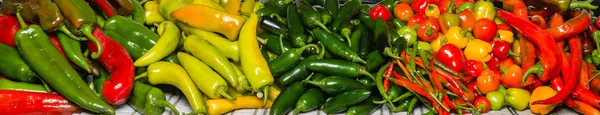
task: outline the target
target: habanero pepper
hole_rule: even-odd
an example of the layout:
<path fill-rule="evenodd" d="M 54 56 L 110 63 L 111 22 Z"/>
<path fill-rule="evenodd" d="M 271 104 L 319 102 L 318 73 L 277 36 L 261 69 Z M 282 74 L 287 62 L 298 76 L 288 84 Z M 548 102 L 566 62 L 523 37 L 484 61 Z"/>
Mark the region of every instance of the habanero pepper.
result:
<path fill-rule="evenodd" d="M 252 87 L 252 91 L 260 92 L 262 90 L 262 94 L 268 94 L 269 88 L 273 84 L 274 80 L 270 71 L 268 65 L 267 61 L 263 59 L 258 46 L 256 34 L 256 30 L 258 22 L 258 18 L 255 13 L 251 13 L 248 19 L 244 24 L 241 29 L 239 42 L 240 48 L 240 59 L 242 67 L 242 70 L 245 74 L 249 82 Z M 267 103 L 268 95 L 264 95 L 263 108 Z"/>
<path fill-rule="evenodd" d="M 38 114 L 42 113 L 47 114 L 69 114 L 80 113 L 83 111 L 76 104 L 68 100 L 64 97 L 59 94 L 46 93 L 38 92 L 33 92 L 10 90 L 0 90 L 0 97 L 4 102 L 0 105 L 1 109 L 0 110 L 4 114 Z"/>
<path fill-rule="evenodd" d="M 167 101 L 164 92 L 159 89 L 150 85 L 144 83 L 140 81 L 136 81 L 132 90 L 131 96 L 128 100 L 127 103 L 137 112 L 141 114 L 162 114 L 164 111 L 164 107 L 166 107 L 170 109 L 175 115 L 179 115 L 179 111 L 171 103 Z"/>
<path fill-rule="evenodd" d="M 530 74 L 530 73 L 534 72 L 540 76 L 540 81 L 548 81 L 552 77 L 558 75 L 559 71 L 561 65 L 562 59 L 559 58 L 558 52 L 559 52 L 557 44 L 553 40 L 552 36 L 526 19 L 518 17 L 515 15 L 509 12 L 501 10 L 498 10 L 498 17 L 504 20 L 509 24 L 516 28 L 521 33 L 529 40 L 540 48 L 541 53 L 539 57 L 541 61 L 537 63 L 534 67 L 528 69 L 524 74 L 524 78 Z"/>
<path fill-rule="evenodd" d="M 33 70 L 37 72 L 42 80 L 68 99 L 82 107 L 91 111 L 101 113 L 114 114 L 114 110 L 111 106 L 100 99 L 94 93 L 81 78 L 68 62 L 66 58 L 62 56 L 56 48 L 52 44 L 48 37 L 39 25 L 35 25 L 27 26 L 20 15 L 20 10 L 18 10 L 16 14 L 22 28 L 15 36 L 15 42 L 17 45 L 19 52 L 25 61 L 30 65 Z"/>
<path fill-rule="evenodd" d="M 19 81 L 30 83 L 34 82 L 38 76 L 34 71 L 24 60 L 17 49 L 5 44 L 0 44 L 0 53 L 4 55 L 0 57 L 0 63 L 2 63 L 0 66 L 0 74 L 4 75 L 8 78 Z"/>
<path fill-rule="evenodd" d="M 135 68 L 133 66 L 133 62 L 131 58 L 124 47 L 120 45 L 116 42 L 110 39 L 110 38 L 103 34 L 100 28 L 94 28 L 93 34 L 98 40 L 101 44 L 101 47 L 105 47 L 111 49 L 99 56 L 98 60 L 107 70 L 111 75 L 109 80 L 104 82 L 104 87 L 102 91 L 102 98 L 110 104 L 119 105 L 125 103 L 130 94 L 132 87 L 133 89 Z M 94 47 L 92 40 L 88 42 L 88 47 L 90 51 L 97 51 L 98 47 Z"/>

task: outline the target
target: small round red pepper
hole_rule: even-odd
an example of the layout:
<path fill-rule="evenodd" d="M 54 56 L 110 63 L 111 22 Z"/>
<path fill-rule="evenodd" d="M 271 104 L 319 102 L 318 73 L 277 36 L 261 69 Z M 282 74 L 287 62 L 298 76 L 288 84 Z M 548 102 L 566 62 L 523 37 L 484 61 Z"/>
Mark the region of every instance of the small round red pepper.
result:
<path fill-rule="evenodd" d="M 428 6 L 428 4 L 430 4 L 433 2 L 430 0 L 414 0 L 412 4 L 411 5 L 413 10 L 418 14 L 424 14 Z"/>
<path fill-rule="evenodd" d="M 414 27 L 414 25 L 421 24 L 426 20 L 427 20 L 427 18 L 425 14 L 421 13 L 420 14 L 416 14 L 410 17 L 407 23 L 408 26 L 410 27 Z"/>
<path fill-rule="evenodd" d="M 491 42 L 492 49 L 491 56 L 500 59 L 498 60 L 503 60 L 507 58 L 508 55 L 510 50 L 511 50 L 511 44 L 509 42 L 502 40 L 495 40 Z"/>
<path fill-rule="evenodd" d="M 483 71 L 485 67 L 484 66 L 483 62 L 475 60 L 467 60 L 466 63 L 466 71 L 467 75 L 472 76 L 480 76 L 482 71 Z"/>
<path fill-rule="evenodd" d="M 438 18 L 433 18 L 433 17 L 424 21 L 424 23 L 419 26 L 418 31 L 417 30 L 419 40 L 427 42 L 431 42 L 432 41 L 438 37 L 439 29 L 440 29 L 439 26 Z"/>
<path fill-rule="evenodd" d="M 441 47 L 439 51 L 437 52 L 436 57 L 439 61 L 445 65 L 449 66 L 452 69 L 459 72 L 463 70 L 465 67 L 465 63 L 466 59 L 463 53 L 459 48 L 452 44 L 445 44 L 445 45 Z"/>
<path fill-rule="evenodd" d="M 379 4 L 374 6 L 373 7 L 368 13 L 371 19 L 376 20 L 378 18 L 383 18 L 384 21 L 388 21 L 390 19 L 391 15 L 391 11 L 384 6 L 384 5 Z"/>

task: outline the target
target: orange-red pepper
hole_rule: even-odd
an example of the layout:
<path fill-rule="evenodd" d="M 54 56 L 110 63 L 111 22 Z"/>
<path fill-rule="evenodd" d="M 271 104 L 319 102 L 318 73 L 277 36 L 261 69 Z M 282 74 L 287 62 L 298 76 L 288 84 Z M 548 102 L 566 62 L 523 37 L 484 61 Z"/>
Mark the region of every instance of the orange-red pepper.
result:
<path fill-rule="evenodd" d="M 559 26 L 547 29 L 545 31 L 557 41 L 580 33 L 586 30 L 587 28 L 591 23 L 591 16 L 589 12 L 585 11 L 575 11 L 575 13 L 580 13 L 577 16 L 563 23 Z"/>

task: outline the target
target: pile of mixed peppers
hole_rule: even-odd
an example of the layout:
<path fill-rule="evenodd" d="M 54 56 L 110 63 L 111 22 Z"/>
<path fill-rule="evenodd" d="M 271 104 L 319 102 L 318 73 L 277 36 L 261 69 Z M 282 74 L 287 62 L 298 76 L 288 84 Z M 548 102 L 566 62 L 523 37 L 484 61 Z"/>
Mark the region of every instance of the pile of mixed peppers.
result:
<path fill-rule="evenodd" d="M 360 0 L 348 0 L 341 3 L 337 0 L 267 0 L 261 2 L 250 0 L 47 0 L 3 0 L 0 6 L 0 94 L 0 114 L 68 114 L 86 111 L 101 114 L 115 114 L 115 106 L 129 105 L 141 114 L 162 114 L 166 108 L 176 114 L 181 114 L 166 98 L 162 88 L 154 87 L 159 84 L 172 85 L 184 94 L 192 110 L 190 114 L 225 114 L 236 109 L 251 108 L 268 108 L 271 115 L 295 114 L 317 110 L 330 114 L 345 112 L 350 115 L 370 114 L 385 104 L 395 112 L 405 111 L 410 115 L 417 106 L 429 108 L 428 114 L 480 114 L 508 106 L 511 113 L 529 108 L 533 113 L 547 114 L 561 104 L 583 114 L 600 114 L 600 80 L 597 68 L 600 64 L 600 22 L 591 10 L 598 9 L 591 1 L 551 0 L 534 1 L 530 0 L 475 1 L 471 0 L 383 0 L 378 3 L 364 3 Z"/>

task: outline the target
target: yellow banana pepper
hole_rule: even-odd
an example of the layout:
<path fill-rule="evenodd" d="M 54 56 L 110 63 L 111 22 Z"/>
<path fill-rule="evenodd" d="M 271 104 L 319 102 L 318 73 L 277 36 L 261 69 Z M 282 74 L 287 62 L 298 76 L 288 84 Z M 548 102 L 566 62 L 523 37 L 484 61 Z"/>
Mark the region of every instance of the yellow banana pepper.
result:
<path fill-rule="evenodd" d="M 254 96 L 242 96 L 240 97 L 239 97 L 235 100 L 221 99 L 215 99 L 207 100 L 206 103 L 208 107 L 208 111 L 209 115 L 219 115 L 227 113 L 236 109 L 252 109 L 261 108 L 262 102 L 261 104 L 261 99 L 258 98 Z M 273 102 L 269 101 L 267 105 L 263 108 L 270 108 Z"/>
<path fill-rule="evenodd" d="M 443 44 L 444 40 L 445 42 L 445 37 L 443 36 L 439 36 L 434 40 L 430 42 L 430 43 L 432 47 L 434 54 L 439 51 L 439 50 Z"/>
<path fill-rule="evenodd" d="M 255 2 L 253 8 L 253 12 L 256 12 L 261 9 L 264 8 L 264 4 L 260 2 Z"/>
<path fill-rule="evenodd" d="M 193 0 L 192 3 L 192 4 L 196 4 L 205 5 L 212 8 L 222 11 L 226 11 L 224 10 L 226 9 L 217 2 L 213 0 Z"/>
<path fill-rule="evenodd" d="M 228 2 L 226 3 L 228 4 L 225 4 L 224 8 L 226 12 L 231 14 L 238 15 L 239 15 L 239 13 L 241 6 L 241 0 L 232 0 Z M 250 0 L 245 0 L 248 1 Z"/>
<path fill-rule="evenodd" d="M 474 39 L 469 42 L 464 50 L 464 52 L 466 59 L 471 60 L 477 60 L 485 63 L 491 59 L 491 55 L 489 54 L 492 50 L 492 49 L 491 45 L 487 42 L 483 41 L 479 39 Z"/>
<path fill-rule="evenodd" d="M 514 35 L 511 31 L 503 30 L 498 30 L 498 32 L 496 33 L 498 33 L 497 37 L 498 39 L 506 41 L 510 43 L 513 43 L 514 39 Z"/>
<path fill-rule="evenodd" d="M 531 97 L 529 103 L 530 110 L 534 113 L 543 115 L 547 114 L 553 110 L 556 106 L 558 104 L 542 105 L 544 104 L 532 105 L 533 102 L 540 100 L 544 100 L 548 98 L 552 97 L 557 94 L 557 91 L 553 90 L 551 87 L 547 86 L 541 86 L 539 87 L 538 87 L 532 92 Z"/>
<path fill-rule="evenodd" d="M 196 28 L 208 31 L 221 33 L 226 36 L 229 40 L 233 41 L 237 40 L 238 34 L 244 23 L 246 19 L 240 16 L 227 13 L 227 12 L 217 10 L 204 5 L 192 4 L 176 10 L 171 13 L 171 17 L 188 25 Z"/>
<path fill-rule="evenodd" d="M 243 12 L 248 13 L 254 13 L 254 9 L 255 5 L 256 2 L 253 0 L 245 0 L 243 4 L 242 5 L 240 10 Z"/>
<path fill-rule="evenodd" d="M 156 43 L 156 44 L 141 57 L 137 59 L 134 63 L 134 66 L 138 67 L 142 67 L 147 66 L 155 62 L 159 61 L 165 57 L 169 56 L 170 54 L 176 50 L 179 45 L 180 39 L 181 38 L 180 29 L 173 22 L 169 21 L 164 21 L 158 26 L 157 31 L 157 32 L 160 36 L 159 40 Z"/>
<path fill-rule="evenodd" d="M 185 32 L 190 35 L 196 35 L 206 40 L 211 44 L 215 46 L 226 57 L 234 61 L 235 62 L 239 62 L 239 48 L 238 41 L 233 41 L 233 42 L 226 39 L 215 33 L 191 27 L 187 25 L 181 23 L 177 23 L 178 27 L 179 27 Z"/>
<path fill-rule="evenodd" d="M 464 32 L 461 32 L 461 28 L 457 26 L 453 26 L 449 28 L 447 32 L 444 36 L 446 37 L 448 43 L 452 44 L 456 46 L 460 49 L 465 48 L 469 40 L 466 36 L 462 34 Z"/>
<path fill-rule="evenodd" d="M 264 96 L 264 100 L 263 105 L 265 105 L 268 99 L 269 89 L 273 83 L 274 79 L 269 69 L 268 63 L 263 56 L 259 48 L 257 39 L 256 34 L 256 30 L 258 23 L 258 18 L 255 13 L 251 13 L 249 18 L 242 28 L 240 35 L 239 46 L 240 44 L 240 58 L 243 72 L 246 76 L 252 88 L 252 91 L 261 92 L 261 89 Z"/>
<path fill-rule="evenodd" d="M 145 24 L 149 25 L 161 23 L 161 22 L 165 21 L 165 18 L 160 14 L 159 9 L 159 3 L 155 1 L 149 1 L 144 4 L 145 14 L 144 12 Z"/>
<path fill-rule="evenodd" d="M 173 21 L 173 18 L 171 17 L 171 13 L 175 10 L 179 9 L 187 5 L 192 3 L 192 1 L 188 0 L 160 0 L 159 5 L 159 11 L 161 15 L 165 18 L 170 21 Z"/>

